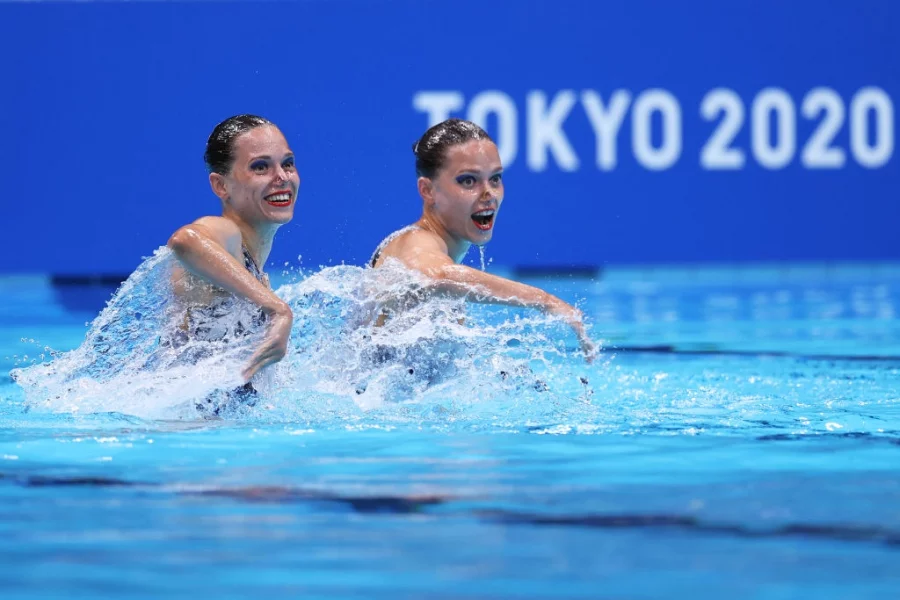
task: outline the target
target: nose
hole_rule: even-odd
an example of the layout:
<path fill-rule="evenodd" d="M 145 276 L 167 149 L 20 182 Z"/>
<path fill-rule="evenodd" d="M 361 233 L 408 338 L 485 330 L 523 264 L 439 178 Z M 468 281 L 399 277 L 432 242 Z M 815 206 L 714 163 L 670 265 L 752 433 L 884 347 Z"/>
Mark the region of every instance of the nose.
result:
<path fill-rule="evenodd" d="M 277 183 L 284 183 L 289 181 L 289 176 L 286 171 L 281 165 L 277 165 L 275 173 L 276 175 L 276 179 Z"/>

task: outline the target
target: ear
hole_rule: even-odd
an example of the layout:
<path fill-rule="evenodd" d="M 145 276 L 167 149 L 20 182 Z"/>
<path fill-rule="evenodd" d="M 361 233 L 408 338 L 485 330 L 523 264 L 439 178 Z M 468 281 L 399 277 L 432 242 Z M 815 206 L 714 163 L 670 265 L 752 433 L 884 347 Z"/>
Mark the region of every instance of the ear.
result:
<path fill-rule="evenodd" d="M 225 178 L 223 175 L 214 172 L 209 174 L 209 180 L 212 191 L 224 202 L 228 197 L 228 191 L 227 191 Z"/>
<path fill-rule="evenodd" d="M 417 184 L 418 191 L 424 202 L 425 206 L 432 207 L 434 203 L 434 186 L 431 179 L 424 177 L 418 177 Z"/>

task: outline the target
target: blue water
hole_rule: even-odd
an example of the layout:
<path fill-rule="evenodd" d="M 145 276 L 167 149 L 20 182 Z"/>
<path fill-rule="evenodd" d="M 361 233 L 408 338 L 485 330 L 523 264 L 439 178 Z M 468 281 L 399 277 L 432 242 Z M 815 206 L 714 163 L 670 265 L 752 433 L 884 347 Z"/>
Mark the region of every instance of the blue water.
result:
<path fill-rule="evenodd" d="M 568 278 L 526 280 L 581 304 L 606 350 L 592 366 L 580 360 L 566 331 L 495 307 L 474 310 L 469 325 L 489 328 L 494 341 L 476 338 L 470 347 L 497 355 L 469 357 L 449 380 L 425 389 L 355 394 L 354 380 L 320 374 L 345 372 L 327 360 L 343 347 L 327 333 L 328 319 L 297 324 L 298 340 L 282 380 L 295 386 L 276 391 L 270 404 L 231 419 L 208 421 L 162 405 L 152 416 L 142 414 L 130 388 L 110 388 L 102 402 L 37 405 L 6 375 L 0 384 L 0 584 L 1 597 L 211 597 L 446 598 L 891 598 L 900 595 L 900 327 L 900 269 L 892 265 L 611 270 L 595 280 Z M 3 372 L 78 346 L 112 289 L 50 286 L 43 278 L 0 278 L 0 364 Z M 492 366 L 495 359 L 506 365 L 524 361 L 548 386 L 543 391 L 530 387 L 528 378 L 499 380 Z M 302 305 L 307 297 L 288 282 L 279 289 Z M 332 305 L 331 299 L 309 299 L 309 316 Z"/>

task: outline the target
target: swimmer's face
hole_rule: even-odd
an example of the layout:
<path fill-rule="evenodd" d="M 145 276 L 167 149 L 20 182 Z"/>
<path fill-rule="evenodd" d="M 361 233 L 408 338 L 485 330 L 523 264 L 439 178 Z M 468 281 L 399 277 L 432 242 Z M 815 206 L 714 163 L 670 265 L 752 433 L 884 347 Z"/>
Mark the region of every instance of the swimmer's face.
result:
<path fill-rule="evenodd" d="M 488 140 L 476 140 L 449 147 L 446 153 L 444 164 L 433 179 L 420 178 L 420 190 L 428 208 L 450 234 L 477 245 L 482 245 L 490 241 L 497 214 L 503 199 L 504 189 L 502 178 L 502 165 L 496 145 Z"/>
<path fill-rule="evenodd" d="M 294 156 L 280 130 L 273 126 L 262 126 L 243 133 L 234 140 L 234 162 L 228 175 L 210 174 L 210 182 L 215 192 L 229 208 L 236 212 L 244 221 L 253 224 L 269 223 L 284 224 L 292 220 L 299 184 L 299 175 L 296 168 Z"/>

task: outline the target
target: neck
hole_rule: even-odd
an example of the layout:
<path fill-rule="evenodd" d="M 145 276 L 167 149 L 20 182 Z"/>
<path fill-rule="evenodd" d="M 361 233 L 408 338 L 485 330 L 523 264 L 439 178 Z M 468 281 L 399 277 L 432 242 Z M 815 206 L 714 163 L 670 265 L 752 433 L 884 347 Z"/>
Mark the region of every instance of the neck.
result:
<path fill-rule="evenodd" d="M 460 264 L 471 246 L 471 242 L 459 238 L 451 233 L 441 224 L 439 220 L 425 212 L 416 224 L 423 229 L 430 231 L 436 234 L 444 241 L 447 246 L 449 256 L 456 264 Z"/>
<path fill-rule="evenodd" d="M 224 216 L 235 223 L 238 227 L 241 233 L 243 244 L 258 267 L 262 270 L 271 252 L 272 247 L 275 235 L 280 225 L 268 223 L 260 225 L 251 224 L 244 221 L 233 214 L 225 214 Z"/>

